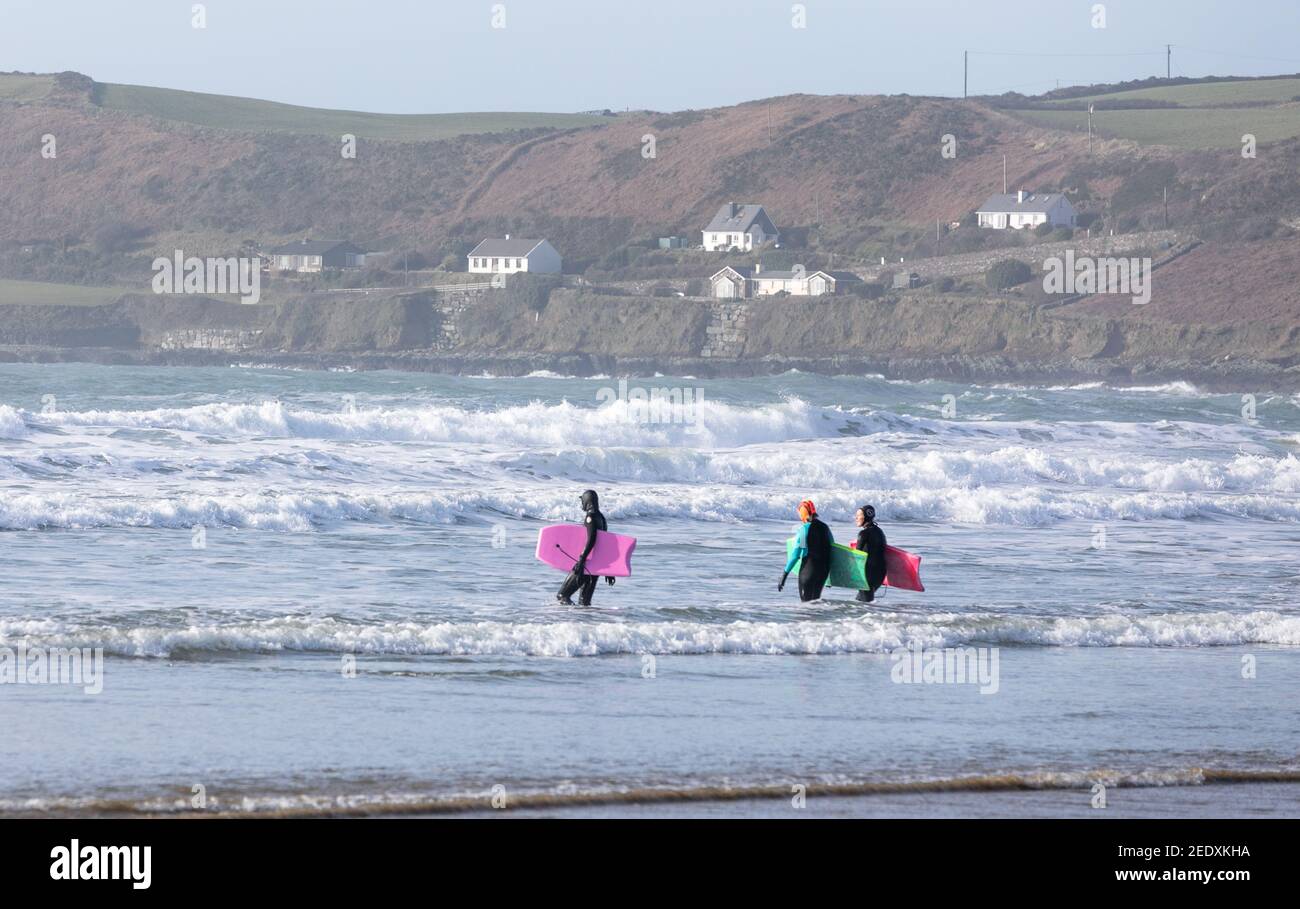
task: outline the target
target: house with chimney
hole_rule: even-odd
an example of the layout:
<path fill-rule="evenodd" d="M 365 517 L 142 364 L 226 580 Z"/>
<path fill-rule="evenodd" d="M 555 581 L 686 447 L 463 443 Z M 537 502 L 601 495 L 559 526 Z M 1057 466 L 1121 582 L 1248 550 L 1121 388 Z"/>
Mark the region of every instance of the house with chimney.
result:
<path fill-rule="evenodd" d="M 511 274 L 521 272 L 559 274 L 562 270 L 562 257 L 546 239 L 534 239 L 512 238 L 508 234 L 503 238 L 485 238 L 468 254 L 468 271 L 472 273 L 491 274 Z"/>
<path fill-rule="evenodd" d="M 760 262 L 750 266 L 727 266 L 710 277 L 710 295 L 720 299 L 747 298 L 776 295 L 784 293 L 794 296 L 818 296 L 836 293 L 841 284 L 856 277 L 844 274 L 819 270 L 809 272 L 801 265 L 795 265 L 789 270 L 764 270 Z"/>
<path fill-rule="evenodd" d="M 779 232 L 762 205 L 731 202 L 720 207 L 714 217 L 703 230 L 703 248 L 708 251 L 726 251 L 734 249 L 748 252 L 769 242 L 779 243 Z"/>
<path fill-rule="evenodd" d="M 982 228 L 1003 229 L 1033 228 L 1045 223 L 1056 226 L 1072 228 L 1076 226 L 1077 213 L 1063 193 L 1034 193 L 1021 190 L 1013 194 L 993 194 L 977 211 L 978 226 Z"/>

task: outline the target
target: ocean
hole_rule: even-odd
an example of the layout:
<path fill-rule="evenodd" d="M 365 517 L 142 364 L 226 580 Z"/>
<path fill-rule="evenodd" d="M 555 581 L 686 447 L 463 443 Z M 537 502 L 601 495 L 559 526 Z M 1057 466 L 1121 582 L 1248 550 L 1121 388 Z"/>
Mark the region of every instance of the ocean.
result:
<path fill-rule="evenodd" d="M 744 379 L 443 376 L 389 372 L 290 371 L 254 363 L 224 369 L 0 364 L 0 771 L 2 814 L 474 814 L 840 816 L 1300 815 L 1300 558 L 1300 398 L 1209 394 L 1188 385 L 1028 387 L 800 374 Z M 925 593 L 885 588 L 870 606 L 835 587 L 813 604 L 776 589 L 798 501 L 810 497 L 840 543 L 854 538 L 853 510 L 870 502 L 891 544 L 921 556 Z M 539 528 L 580 519 L 579 494 L 595 488 L 611 530 L 638 538 L 632 577 L 597 586 L 593 609 L 559 606 L 553 598 L 563 576 L 533 557 Z M 94 684 L 24 675 L 34 661 L 75 648 L 104 658 Z"/>

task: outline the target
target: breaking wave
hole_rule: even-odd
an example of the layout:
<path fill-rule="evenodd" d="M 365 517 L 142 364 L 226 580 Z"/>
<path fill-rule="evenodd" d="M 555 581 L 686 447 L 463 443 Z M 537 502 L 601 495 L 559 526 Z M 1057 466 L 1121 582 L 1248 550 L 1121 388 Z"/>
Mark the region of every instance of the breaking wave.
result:
<path fill-rule="evenodd" d="M 275 492 L 207 494 L 89 496 L 57 492 L 0 494 L 0 530 L 77 529 L 118 527 L 189 528 L 198 526 L 308 533 L 347 521 L 448 524 L 461 520 L 490 522 L 508 519 L 565 522 L 575 517 L 573 489 L 546 487 L 468 490 L 450 486 L 427 492 Z M 877 487 L 817 492 L 818 509 L 832 521 L 847 521 L 866 496 L 875 500 L 882 519 L 897 522 L 1024 526 L 1041 526 L 1068 521 L 1140 521 L 1164 519 L 1237 518 L 1300 523 L 1300 500 L 1264 494 L 1165 493 L 944 485 L 936 487 L 892 489 Z M 806 487 L 787 490 L 716 487 L 681 489 L 641 486 L 620 488 L 604 498 L 605 513 L 616 520 L 673 519 L 728 523 L 791 519 L 792 504 Z"/>
<path fill-rule="evenodd" d="M 443 403 L 408 407 L 319 410 L 291 407 L 279 401 L 239 404 L 225 403 L 145 410 L 87 410 L 36 414 L 0 406 L 0 430 L 28 435 L 30 428 L 147 429 L 194 433 L 224 439 L 316 439 L 342 441 L 467 443 L 522 447 L 561 447 L 565 446 L 729 448 L 806 439 L 870 436 L 885 433 L 913 436 L 1022 441 L 1115 440 L 1124 438 L 1166 444 L 1172 439 L 1225 443 L 1246 442 L 1259 436 L 1241 427 L 1162 420 L 1147 424 L 1100 421 L 1040 423 L 1035 421 L 951 420 L 845 406 L 820 406 L 789 396 L 779 403 L 743 405 L 705 399 L 679 406 L 657 408 L 625 401 L 549 404 L 540 402 L 480 410 Z"/>
<path fill-rule="evenodd" d="M 188 653 L 263 653 L 290 652 L 404 656 L 428 655 L 451 656 L 588 657 L 624 654 L 689 655 L 703 654 L 816 655 L 887 653 L 905 647 L 945 648 L 970 645 L 1151 648 L 1225 646 L 1254 644 L 1300 645 L 1300 617 L 1269 611 L 1236 614 L 1223 612 L 1091 616 L 1009 616 L 962 613 L 938 613 L 926 616 L 880 613 L 855 619 L 824 621 L 702 623 L 685 621 L 608 623 L 571 621 L 541 622 L 391 622 L 367 624 L 328 617 L 285 617 L 253 621 L 171 626 L 118 627 L 70 624 L 52 620 L 0 620 L 0 646 L 102 647 L 106 653 L 128 657 L 178 658 Z"/>

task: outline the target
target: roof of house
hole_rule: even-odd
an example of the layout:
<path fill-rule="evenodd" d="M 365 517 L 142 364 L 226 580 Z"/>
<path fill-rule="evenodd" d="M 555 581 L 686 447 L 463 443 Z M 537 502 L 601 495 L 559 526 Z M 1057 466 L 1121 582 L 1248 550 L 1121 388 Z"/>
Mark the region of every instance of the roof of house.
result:
<path fill-rule="evenodd" d="M 542 239 L 503 238 L 487 238 L 480 242 L 469 254 L 471 256 L 526 257 L 546 240 Z"/>
<path fill-rule="evenodd" d="M 729 271 L 735 272 L 740 278 L 760 280 L 766 279 L 781 280 L 790 280 L 798 278 L 808 278 L 818 274 L 825 275 L 835 281 L 850 279 L 856 279 L 857 276 L 846 272 L 831 272 L 815 269 L 797 273 L 792 270 L 760 270 L 756 272 L 753 265 L 742 265 L 738 266 L 726 266 L 711 276 L 710 281 Z"/>
<path fill-rule="evenodd" d="M 753 276 L 753 266 L 747 265 L 741 265 L 737 266 L 725 266 L 717 272 L 710 276 L 711 281 L 716 279 L 720 276 L 727 272 L 733 272 L 742 278 L 747 279 Z"/>
<path fill-rule="evenodd" d="M 1010 194 L 993 194 L 977 211 L 981 212 L 1032 213 L 1045 213 L 1064 196 L 1060 193 L 1027 193 L 1023 202 L 1019 201 L 1016 193 Z"/>
<path fill-rule="evenodd" d="M 796 272 L 793 270 L 764 270 L 751 276 L 758 280 L 766 279 L 781 280 L 790 280 L 795 279 L 810 278 L 815 275 L 822 274 L 834 278 L 830 273 L 819 270 L 805 270 L 801 272 Z"/>
<path fill-rule="evenodd" d="M 347 252 L 360 253 L 365 251 L 348 241 L 303 239 L 303 240 L 285 244 L 270 251 L 270 255 L 323 255 L 345 246 Z"/>
<path fill-rule="evenodd" d="M 761 219 L 766 231 L 776 234 L 776 229 L 761 205 L 749 204 L 728 203 L 721 206 L 712 220 L 703 230 L 711 232 L 728 231 L 747 232 L 755 222 Z"/>

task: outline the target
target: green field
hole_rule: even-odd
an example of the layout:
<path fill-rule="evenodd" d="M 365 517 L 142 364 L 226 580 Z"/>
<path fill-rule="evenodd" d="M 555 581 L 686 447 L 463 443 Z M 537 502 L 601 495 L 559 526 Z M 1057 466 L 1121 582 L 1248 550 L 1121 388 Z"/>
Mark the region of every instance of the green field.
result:
<path fill-rule="evenodd" d="M 1300 95 L 1300 78 L 1280 78 L 1206 83 L 1158 87 L 1100 94 L 1056 102 L 1065 103 L 1144 100 L 1173 102 L 1188 107 L 1196 107 L 1250 103 L 1278 103 L 1291 101 Z"/>
<path fill-rule="evenodd" d="M 1249 133 L 1262 143 L 1283 140 L 1300 135 L 1300 102 L 1270 107 L 1232 109 L 1228 108 L 1111 110 L 1098 108 L 1093 117 L 1094 133 L 1099 136 L 1130 140 L 1144 144 L 1155 144 L 1189 148 L 1217 148 L 1240 147 L 1243 135 Z M 1011 112 L 1035 126 L 1087 133 L 1087 111 L 1064 111 L 1021 110 Z"/>
<path fill-rule="evenodd" d="M 50 91 L 54 83 L 54 76 L 44 75 L 28 75 L 6 74 L 0 76 L 0 100 L 19 101 L 31 101 L 43 99 Z"/>
<path fill-rule="evenodd" d="M 90 286 L 0 279 L 0 305 L 80 305 L 91 306 L 109 304 L 130 290 L 122 287 Z"/>
<path fill-rule="evenodd" d="M 383 114 L 311 108 L 254 99 L 121 84 L 97 84 L 95 97 L 98 104 L 105 108 L 224 129 L 338 136 L 345 134 L 374 139 L 435 140 L 463 135 L 540 128 L 569 128 L 596 125 L 609 120 L 599 115 L 551 113 L 507 112 L 428 114 Z"/>

